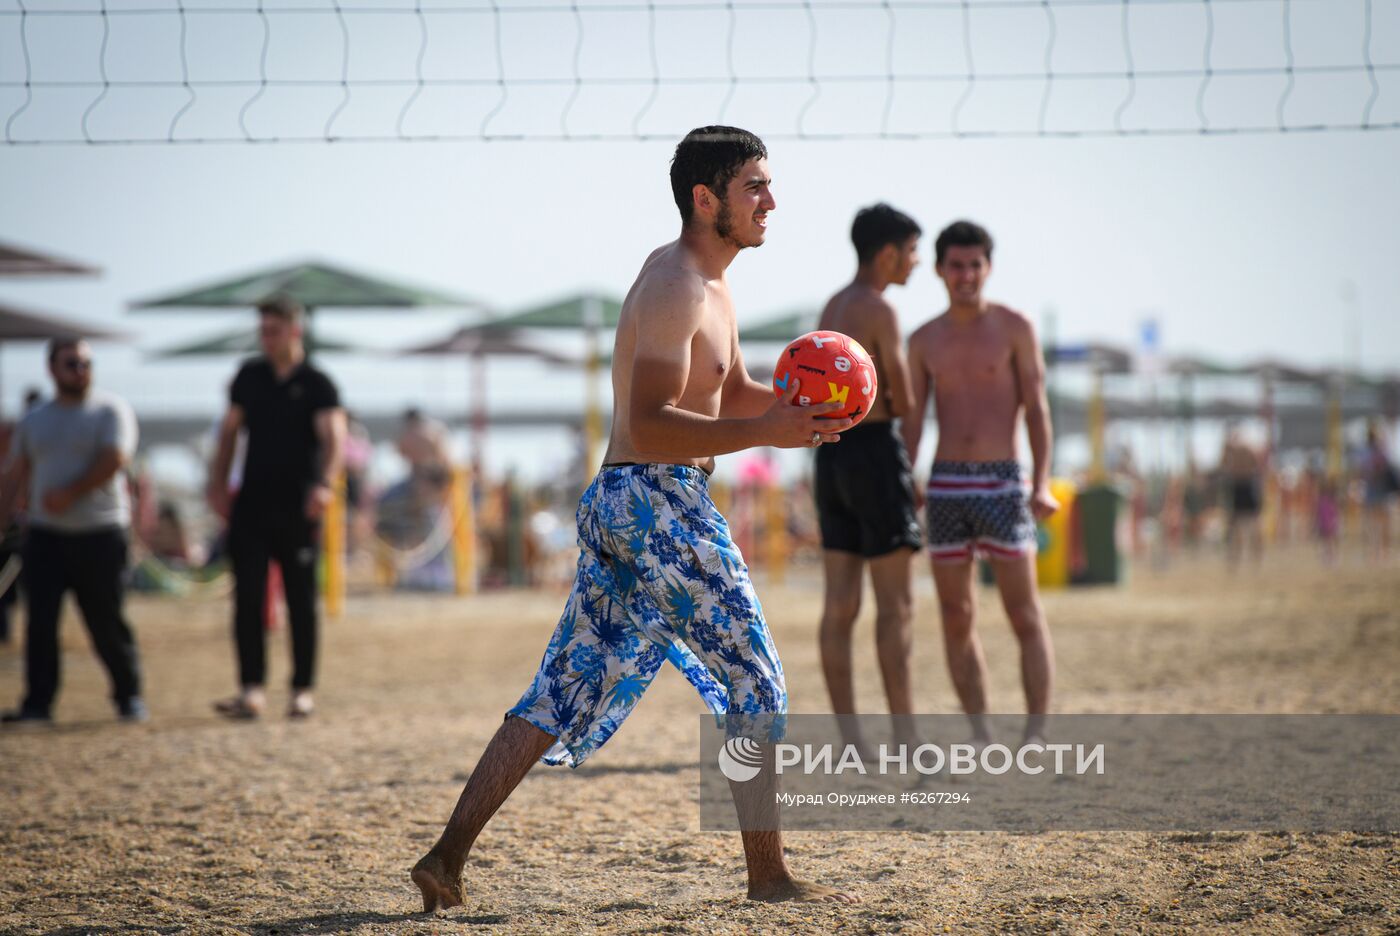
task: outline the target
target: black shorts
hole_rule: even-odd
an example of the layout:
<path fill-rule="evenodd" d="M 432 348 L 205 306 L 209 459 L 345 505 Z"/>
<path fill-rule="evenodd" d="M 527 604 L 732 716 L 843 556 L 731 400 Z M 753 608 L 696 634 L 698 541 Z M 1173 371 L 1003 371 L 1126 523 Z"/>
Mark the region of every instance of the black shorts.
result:
<path fill-rule="evenodd" d="M 1255 516 L 1261 511 L 1261 500 L 1259 496 L 1258 486 L 1253 479 L 1232 479 L 1230 486 L 1230 501 L 1231 513 L 1244 516 Z"/>
<path fill-rule="evenodd" d="M 841 434 L 841 442 L 817 447 L 814 490 L 823 549 L 857 553 L 869 559 L 903 548 L 918 550 L 921 546 L 910 463 L 902 440 L 895 434 L 892 421 L 865 422 Z"/>

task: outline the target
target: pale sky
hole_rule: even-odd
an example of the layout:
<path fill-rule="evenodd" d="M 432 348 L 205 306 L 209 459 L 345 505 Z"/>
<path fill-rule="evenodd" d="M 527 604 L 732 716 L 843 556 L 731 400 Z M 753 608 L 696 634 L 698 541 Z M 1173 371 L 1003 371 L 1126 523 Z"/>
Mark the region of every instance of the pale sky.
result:
<path fill-rule="evenodd" d="M 1165 349 L 1239 361 L 1270 355 L 1318 366 L 1356 361 L 1369 370 L 1400 371 L 1400 131 L 1069 139 L 793 140 L 799 125 L 808 133 L 945 130 L 966 83 L 901 80 L 892 99 L 885 84 L 826 82 L 814 104 L 811 84 L 740 83 L 725 118 L 769 138 L 776 200 L 767 245 L 739 256 L 729 273 L 742 324 L 821 302 L 854 272 L 848 225 L 858 207 L 883 199 L 915 216 L 926 230 L 922 263 L 909 287 L 890 292 L 908 329 L 941 310 L 945 296 L 931 272 L 933 235 L 959 216 L 982 222 L 998 239 L 989 294 L 1041 320 L 1053 308 L 1061 339 L 1134 343 L 1142 319 L 1157 317 Z M 623 294 L 647 253 L 679 230 L 666 176 L 670 153 L 681 131 L 717 119 L 728 85 L 663 86 L 649 105 L 649 85 L 586 85 L 569 108 L 569 84 L 520 87 L 491 121 L 490 132 L 557 133 L 564 113 L 571 133 L 656 133 L 653 141 L 29 146 L 0 146 L 0 238 L 94 263 L 106 271 L 99 280 L 0 281 L 0 300 L 131 330 L 145 350 L 251 319 L 249 315 L 127 315 L 128 301 L 266 265 L 310 256 L 480 298 L 505 311 L 588 286 Z M 804 11 L 740 12 L 732 44 L 722 6 L 660 16 L 650 35 L 645 12 L 588 15 L 582 44 L 571 12 L 501 17 L 509 76 L 572 76 L 578 47 L 580 76 L 651 75 L 651 34 L 662 74 L 763 76 L 959 73 L 967 67 L 960 13 L 935 4 L 897 10 L 893 45 L 883 8 L 820 13 L 815 42 Z M 1290 50 L 1297 65 L 1341 63 L 1350 73 L 1298 75 L 1284 111 L 1288 123 L 1358 122 L 1371 93 L 1361 63 L 1361 0 L 1295 0 L 1285 47 L 1278 2 L 1217 0 L 1214 67 L 1272 67 Z M 134 350 L 101 347 L 99 380 L 146 409 L 214 414 L 233 361 L 154 365 Z M 81 137 L 80 120 L 97 92 L 38 88 L 25 108 L 17 17 L 0 15 L 0 115 L 16 139 Z M 352 405 L 394 410 L 410 400 L 455 408 L 466 383 L 457 365 L 331 360 Z M 1044 11 L 974 5 L 971 29 L 977 74 L 1043 69 Z M 1200 67 L 1202 3 L 1156 3 L 1132 10 L 1131 49 L 1136 70 Z M 251 16 L 189 17 L 186 51 L 191 77 L 257 78 L 261 26 Z M 1121 7 L 1059 6 L 1054 72 L 1124 68 Z M 107 78 L 181 79 L 170 16 L 111 17 Z M 496 76 L 491 17 L 460 12 L 429 17 L 424 75 Z M 351 78 L 414 76 L 421 35 L 417 18 L 349 17 Z M 102 30 L 94 17 L 28 18 L 31 77 L 92 77 Z M 332 17 L 274 17 L 269 75 L 340 77 L 342 36 Z M 183 90 L 115 88 L 88 116 L 97 137 L 163 137 L 186 99 Z M 475 132 L 500 101 L 492 88 L 427 89 L 405 116 L 405 133 Z M 1044 83 L 979 81 L 959 115 L 963 130 L 1035 127 Z M 247 113 L 250 132 L 320 135 L 341 91 L 272 89 Z M 1276 75 L 1218 82 L 1204 99 L 1212 126 L 1273 124 L 1285 79 Z M 1140 80 L 1121 119 L 1128 128 L 1196 126 L 1199 80 Z M 1125 98 L 1126 81 L 1058 81 L 1048 111 L 1048 126 L 1110 127 Z M 451 329 L 455 316 L 365 317 L 327 313 L 322 327 L 390 348 Z M 335 131 L 391 137 L 411 87 L 356 89 Z M 251 90 L 201 89 L 178 135 L 242 136 L 237 117 Z M 12 413 L 23 385 L 44 382 L 38 347 L 17 345 L 3 351 L 4 406 Z M 1400 1 L 1375 0 L 1370 51 L 1377 66 L 1400 62 Z M 562 384 L 528 368 L 511 372 L 492 393 L 546 400 Z M 1372 123 L 1400 120 L 1400 70 L 1378 68 Z"/>

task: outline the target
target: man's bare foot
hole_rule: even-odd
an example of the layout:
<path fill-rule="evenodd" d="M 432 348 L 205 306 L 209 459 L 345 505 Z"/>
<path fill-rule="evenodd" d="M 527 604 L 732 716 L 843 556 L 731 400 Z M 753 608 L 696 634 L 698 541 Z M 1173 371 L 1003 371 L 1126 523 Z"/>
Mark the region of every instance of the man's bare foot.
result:
<path fill-rule="evenodd" d="M 440 858 L 430 852 L 417 862 L 411 873 L 411 877 L 422 893 L 425 913 L 461 905 L 463 901 L 460 876 L 455 878 L 447 872 Z"/>
<path fill-rule="evenodd" d="M 760 885 L 750 885 L 747 899 L 763 902 L 822 902 L 851 904 L 857 902 L 855 897 L 838 891 L 831 887 L 787 878 Z"/>

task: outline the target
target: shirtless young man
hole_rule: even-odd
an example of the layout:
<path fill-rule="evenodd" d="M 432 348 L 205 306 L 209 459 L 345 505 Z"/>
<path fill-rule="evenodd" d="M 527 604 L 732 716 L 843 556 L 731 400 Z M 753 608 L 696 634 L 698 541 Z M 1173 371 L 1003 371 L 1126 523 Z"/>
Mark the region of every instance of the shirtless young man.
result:
<path fill-rule="evenodd" d="M 741 359 L 726 269 L 742 249 L 764 243 L 768 213 L 775 209 L 764 144 L 751 133 L 729 127 L 703 127 L 689 133 L 676 149 L 671 168 L 671 187 L 682 218 L 681 237 L 651 253 L 624 302 L 614 347 L 612 433 L 602 469 L 582 497 L 577 517 L 580 552 L 576 582 L 534 681 L 508 715 L 476 765 L 440 839 L 411 872 L 427 910 L 461 904 L 463 866 L 477 834 L 537 761 L 577 766 L 616 731 L 667 659 L 683 672 L 713 713 L 729 713 L 728 723 L 779 721 L 787 706 L 783 671 L 742 558 L 706 489 L 715 456 L 761 445 L 795 448 L 835 442 L 852 421 L 818 418 L 840 408 L 839 403 L 794 407 L 795 389 L 775 401 L 771 388 L 750 378 Z M 830 888 L 797 881 L 787 867 L 777 826 L 744 821 L 765 810 L 756 794 L 733 784 L 748 869 L 748 897 L 757 900 L 850 900 Z"/>
<path fill-rule="evenodd" d="M 911 467 L 892 420 L 912 410 L 909 371 L 895 310 L 883 294 L 890 284 L 905 285 L 916 264 L 921 229 L 913 219 L 884 203 L 859 210 L 850 231 L 859 264 L 854 279 L 828 301 L 817 327 L 853 336 L 871 355 L 877 370 L 879 395 L 862 423 L 843 434 L 842 445 L 817 449 L 814 490 L 823 546 L 824 606 L 820 627 L 821 660 L 832 705 L 841 722 L 844 741 L 869 755 L 856 718 L 852 677 L 852 631 L 861 606 L 863 573 L 868 565 L 875 595 L 877 655 L 896 735 L 908 743 L 913 737 L 906 717 L 914 712 L 909 670 L 912 645 L 911 557 L 921 546 Z"/>
<path fill-rule="evenodd" d="M 916 460 L 928 398 L 933 393 L 940 433 L 927 488 L 926 533 L 940 608 L 948 665 L 959 699 L 971 723 L 974 744 L 988 742 L 985 657 L 974 625 L 973 554 L 979 551 L 991 560 L 1002 601 L 1020 647 L 1022 679 L 1029 713 L 1024 740 L 1042 739 L 1053 679 L 1053 651 L 1037 590 L 1035 566 L 1036 520 L 1051 515 L 1059 506 L 1048 490 L 1051 431 L 1041 351 L 1032 325 L 1023 315 L 983 299 L 983 286 L 991 271 L 992 237 L 978 225 L 959 220 L 941 232 L 936 242 L 936 272 L 948 290 L 950 308 L 918 329 L 909 339 L 914 405 L 902 428 L 910 456 Z M 1028 492 L 1016 457 L 1017 416 L 1023 406 L 1034 463 Z"/>
<path fill-rule="evenodd" d="M 1227 427 L 1220 463 L 1220 472 L 1226 482 L 1229 513 L 1226 536 L 1226 550 L 1227 564 L 1233 569 L 1242 558 L 1247 540 L 1256 561 L 1262 559 L 1263 541 L 1259 520 L 1262 507 L 1265 462 L 1261 454 L 1247 443 L 1236 424 Z"/>

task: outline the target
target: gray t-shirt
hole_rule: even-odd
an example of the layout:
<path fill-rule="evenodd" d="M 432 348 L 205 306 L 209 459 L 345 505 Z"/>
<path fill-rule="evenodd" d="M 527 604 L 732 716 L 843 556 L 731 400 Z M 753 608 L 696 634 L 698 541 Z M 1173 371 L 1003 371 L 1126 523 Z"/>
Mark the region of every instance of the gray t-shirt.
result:
<path fill-rule="evenodd" d="M 43 508 L 43 493 L 72 483 L 86 474 L 102 451 L 115 448 L 128 458 L 134 454 L 138 436 L 137 420 L 128 404 L 112 395 L 93 390 L 85 401 L 74 406 L 50 400 L 27 413 L 17 425 L 11 452 L 27 457 L 31 474 L 28 513 L 31 525 L 63 532 L 85 532 L 114 527 L 129 527 L 131 510 L 126 482 L 120 470 L 104 484 L 81 497 L 64 513 L 53 516 Z"/>

